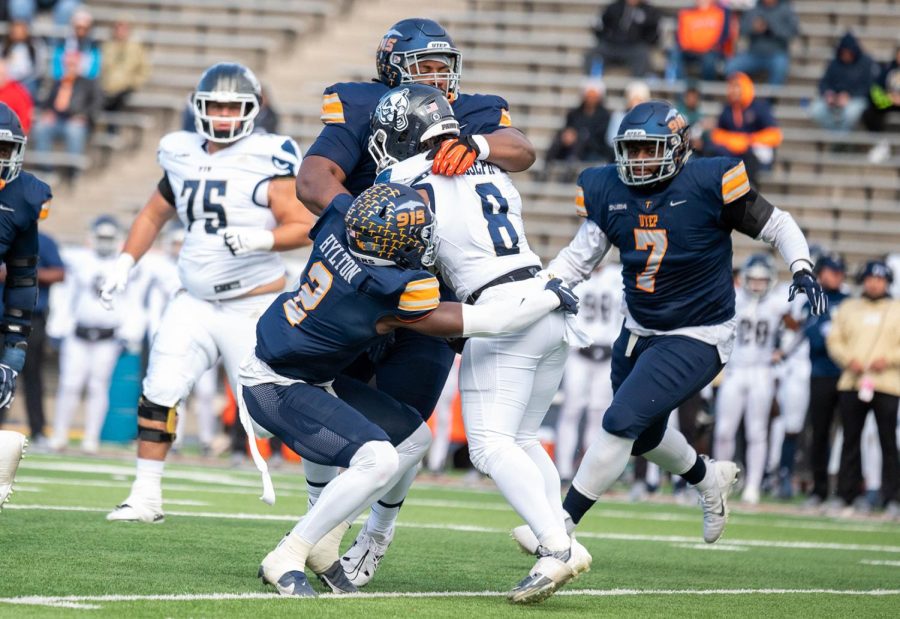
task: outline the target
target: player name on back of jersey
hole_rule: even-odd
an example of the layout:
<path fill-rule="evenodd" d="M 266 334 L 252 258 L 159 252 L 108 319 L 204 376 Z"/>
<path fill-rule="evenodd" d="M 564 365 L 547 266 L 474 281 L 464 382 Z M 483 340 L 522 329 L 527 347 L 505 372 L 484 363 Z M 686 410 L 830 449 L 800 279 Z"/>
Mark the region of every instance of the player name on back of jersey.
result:
<path fill-rule="evenodd" d="M 320 246 L 320 250 L 323 256 L 329 263 L 337 274 L 348 283 L 352 284 L 353 278 L 361 272 L 362 268 L 356 263 L 354 259 L 343 247 L 340 242 L 333 234 L 329 234 L 324 240 Z"/>
<path fill-rule="evenodd" d="M 475 161 L 469 169 L 464 174 L 468 176 L 475 175 L 487 175 L 495 173 L 500 169 L 489 162 L 485 161 Z"/>

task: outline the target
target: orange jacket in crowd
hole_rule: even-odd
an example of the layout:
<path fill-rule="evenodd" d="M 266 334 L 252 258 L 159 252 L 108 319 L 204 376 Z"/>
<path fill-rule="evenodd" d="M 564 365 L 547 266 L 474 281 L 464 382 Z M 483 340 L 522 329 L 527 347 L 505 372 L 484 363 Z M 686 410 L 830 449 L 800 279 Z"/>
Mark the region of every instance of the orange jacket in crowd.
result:
<path fill-rule="evenodd" d="M 754 85 L 751 79 L 745 73 L 733 73 L 728 80 L 727 102 L 719 118 L 717 128 L 712 131 L 711 138 L 713 143 L 725 148 L 734 155 L 741 155 L 754 146 L 765 146 L 775 149 L 783 142 L 783 133 L 778 126 L 767 102 L 755 99 Z"/>
<path fill-rule="evenodd" d="M 734 43 L 737 38 L 739 29 L 737 21 L 731 12 L 714 2 L 710 2 L 706 7 L 698 6 L 691 8 L 683 9 L 678 12 L 677 35 L 677 42 L 681 50 L 688 53 L 701 54 L 713 51 L 719 51 L 727 55 L 733 54 Z"/>

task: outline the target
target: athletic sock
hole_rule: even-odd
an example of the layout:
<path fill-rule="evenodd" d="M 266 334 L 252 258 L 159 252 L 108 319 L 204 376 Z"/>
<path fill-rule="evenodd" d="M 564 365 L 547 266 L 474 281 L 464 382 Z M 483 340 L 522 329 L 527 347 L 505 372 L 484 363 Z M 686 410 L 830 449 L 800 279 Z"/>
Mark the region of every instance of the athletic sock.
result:
<path fill-rule="evenodd" d="M 161 504 L 162 500 L 161 491 L 161 481 L 165 465 L 165 460 L 155 460 L 142 458 L 138 458 L 136 464 L 136 476 L 132 486 L 132 495 L 136 495 L 152 502 L 157 502 Z"/>
<path fill-rule="evenodd" d="M 695 486 L 700 485 L 706 476 L 707 470 L 706 461 L 698 455 L 693 466 L 687 471 L 680 475 L 685 481 Z"/>
<path fill-rule="evenodd" d="M 587 497 L 580 493 L 573 485 L 569 490 L 563 502 L 563 507 L 570 516 L 573 523 L 577 525 L 585 514 L 594 504 L 596 500 Z"/>

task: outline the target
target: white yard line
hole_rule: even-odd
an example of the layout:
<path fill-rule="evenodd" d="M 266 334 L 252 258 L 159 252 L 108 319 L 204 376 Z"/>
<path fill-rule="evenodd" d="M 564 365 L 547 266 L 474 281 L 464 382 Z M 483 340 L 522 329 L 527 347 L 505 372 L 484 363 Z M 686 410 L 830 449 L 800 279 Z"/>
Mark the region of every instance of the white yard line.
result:
<path fill-rule="evenodd" d="M 207 594 L 151 595 L 57 596 L 25 596 L 9 598 L 0 598 L 0 604 L 25 605 L 86 609 L 99 609 L 101 603 L 130 602 L 167 602 L 269 600 L 283 599 L 296 601 L 297 598 L 269 593 L 213 593 Z M 569 589 L 556 593 L 563 596 L 611 597 L 638 596 L 730 596 L 753 595 L 821 595 L 875 597 L 895 596 L 900 595 L 900 589 L 850 590 L 820 589 L 659 589 L 644 590 L 636 589 L 587 589 L 581 590 Z M 391 592 L 361 593 L 346 595 L 322 595 L 315 599 L 332 601 L 362 599 L 420 598 L 463 598 L 500 597 L 508 595 L 506 591 L 436 591 L 432 592 Z"/>
<path fill-rule="evenodd" d="M 900 561 L 884 560 L 861 560 L 860 562 L 861 564 L 877 566 L 883 566 L 900 567 Z"/>
<path fill-rule="evenodd" d="M 793 549 L 863 551 L 894 553 L 900 553 L 900 546 L 819 542 L 741 539 L 728 539 L 726 545 L 766 548 L 789 548 Z M 696 544 L 698 538 L 689 536 L 578 532 L 579 538 L 625 541 L 633 541 Z M 276 521 L 295 522 L 298 517 L 290 515 L 214 512 L 167 511 L 170 516 L 240 520 Z M 418 529 L 450 530 L 461 532 L 487 533 L 509 535 L 509 529 L 442 523 L 419 523 L 400 520 L 396 526 Z M 6 509 L 53 511 L 64 511 L 106 513 L 108 509 L 83 506 L 63 506 L 32 504 L 9 504 Z"/>
<path fill-rule="evenodd" d="M 720 551 L 745 552 L 749 550 L 747 547 L 731 545 L 722 543 L 713 544 L 697 543 L 693 544 L 685 543 L 672 544 L 673 547 L 703 551 Z"/>

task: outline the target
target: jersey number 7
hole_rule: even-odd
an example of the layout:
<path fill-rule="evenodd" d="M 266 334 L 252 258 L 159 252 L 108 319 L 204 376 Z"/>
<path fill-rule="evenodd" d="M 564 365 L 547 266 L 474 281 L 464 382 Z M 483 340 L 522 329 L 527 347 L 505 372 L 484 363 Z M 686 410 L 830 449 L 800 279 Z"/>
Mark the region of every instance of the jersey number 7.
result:
<path fill-rule="evenodd" d="M 649 293 L 655 292 L 655 279 L 668 246 L 667 233 L 666 229 L 650 229 L 634 228 L 635 249 L 641 251 L 650 250 L 644 270 L 637 275 L 636 288 Z"/>

